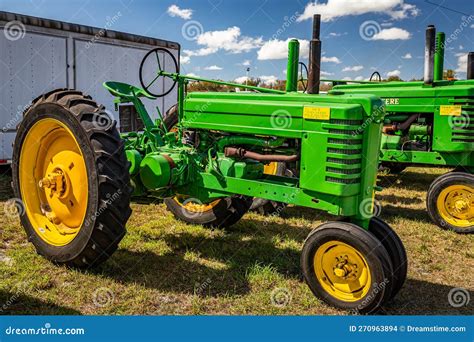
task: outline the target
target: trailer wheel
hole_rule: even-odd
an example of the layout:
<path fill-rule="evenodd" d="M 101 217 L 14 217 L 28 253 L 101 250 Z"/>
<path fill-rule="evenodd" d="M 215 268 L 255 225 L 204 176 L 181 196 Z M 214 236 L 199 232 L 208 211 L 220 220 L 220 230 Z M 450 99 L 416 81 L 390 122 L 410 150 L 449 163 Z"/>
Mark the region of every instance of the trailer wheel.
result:
<path fill-rule="evenodd" d="M 390 226 L 382 220 L 377 217 L 373 217 L 370 222 L 369 231 L 371 233 L 380 241 L 387 251 L 390 257 L 393 267 L 394 281 L 391 296 L 393 299 L 400 290 L 406 280 L 408 264 L 406 251 L 400 238 Z"/>
<path fill-rule="evenodd" d="M 251 198 L 238 195 L 222 198 L 206 203 L 202 203 L 196 199 L 177 196 L 163 200 L 167 207 L 174 215 L 178 219 L 191 224 L 199 224 L 208 227 L 212 227 L 223 228 L 228 227 L 238 222 L 249 209 L 252 202 Z"/>
<path fill-rule="evenodd" d="M 399 174 L 405 170 L 407 166 L 408 165 L 401 163 L 389 162 L 385 162 L 381 164 L 382 166 L 382 168 L 388 169 L 390 174 Z"/>
<path fill-rule="evenodd" d="M 427 210 L 431 219 L 441 228 L 454 231 L 458 233 L 474 233 L 474 175 L 462 172 L 449 172 L 435 179 L 428 189 L 427 198 Z"/>
<path fill-rule="evenodd" d="M 278 215 L 285 209 L 287 205 L 286 203 L 273 201 L 261 198 L 254 198 L 250 209 L 257 212 L 262 215 Z M 273 162 L 264 166 L 264 174 L 273 175 L 285 176 L 287 171 L 286 164 L 282 162 Z"/>
<path fill-rule="evenodd" d="M 260 198 L 254 198 L 251 204 L 250 210 L 254 210 L 258 212 L 263 215 L 272 215 L 276 213 L 280 214 L 287 205 L 284 203 L 272 201 Z M 171 131 L 176 130 L 176 126 L 178 122 L 178 104 L 175 104 L 167 110 L 166 115 L 163 122 L 167 130 Z M 269 164 L 265 166 L 264 173 L 274 175 L 280 175 L 284 176 L 286 172 L 286 168 L 285 163 L 279 163 L 275 162 Z"/>
<path fill-rule="evenodd" d="M 369 313 L 374 311 L 390 299 L 393 284 L 393 266 L 386 249 L 372 234 L 356 225 L 343 222 L 329 222 L 322 225 L 310 233 L 304 244 L 301 257 L 301 267 L 305 280 L 315 296 L 329 304 L 338 308 L 364 313 Z"/>
<path fill-rule="evenodd" d="M 35 247 L 38 253 L 54 262 L 77 267 L 91 267 L 105 261 L 117 248 L 120 241 L 125 234 L 125 225 L 131 213 L 128 165 L 124 151 L 123 143 L 112 119 L 104 112 L 104 108 L 79 91 L 60 89 L 48 93 L 36 99 L 26 112 L 19 126 L 14 146 L 13 161 L 13 187 L 16 195 L 22 202 L 21 222 L 29 239 Z"/>

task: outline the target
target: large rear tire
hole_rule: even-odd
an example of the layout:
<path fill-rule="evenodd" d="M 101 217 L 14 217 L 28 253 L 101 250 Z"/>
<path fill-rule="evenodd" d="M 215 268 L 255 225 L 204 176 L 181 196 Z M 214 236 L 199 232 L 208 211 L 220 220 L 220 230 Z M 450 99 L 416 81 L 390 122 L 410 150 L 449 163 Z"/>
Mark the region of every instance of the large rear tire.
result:
<path fill-rule="evenodd" d="M 12 170 L 13 174 L 13 186 L 16 197 L 22 200 L 23 208 L 20 218 L 27 235 L 39 254 L 54 262 L 83 268 L 95 266 L 108 259 L 117 248 L 126 231 L 125 225 L 131 213 L 130 204 L 131 189 L 129 182 L 128 164 L 124 150 L 124 146 L 116 127 L 116 122 L 110 118 L 103 107 L 81 92 L 67 89 L 59 89 L 50 92 L 34 100 L 32 106 L 26 111 L 18 129 L 14 145 Z"/>

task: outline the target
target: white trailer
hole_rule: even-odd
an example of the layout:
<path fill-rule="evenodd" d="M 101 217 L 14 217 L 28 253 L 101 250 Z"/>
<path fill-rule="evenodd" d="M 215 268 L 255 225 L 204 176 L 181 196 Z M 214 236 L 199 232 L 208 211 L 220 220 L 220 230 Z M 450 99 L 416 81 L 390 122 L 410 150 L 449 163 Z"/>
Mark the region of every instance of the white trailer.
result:
<path fill-rule="evenodd" d="M 109 23 L 103 29 L 5 12 L 0 11 L 0 164 L 11 163 L 12 153 L 12 145 L 16 132 L 16 127 L 21 120 L 23 111 L 37 96 L 57 88 L 72 88 L 80 90 L 90 95 L 99 103 L 104 104 L 118 122 L 122 131 L 133 129 L 140 125 L 137 121 L 133 107 L 121 106 L 118 113 L 114 111 L 113 97 L 102 86 L 102 82 L 110 80 L 124 82 L 139 86 L 139 64 L 146 53 L 153 48 L 160 47 L 168 49 L 179 61 L 180 47 L 178 43 L 164 40 L 108 30 Z M 143 100 L 151 116 L 157 117 L 156 107 L 163 113 L 177 102 L 177 86 L 170 94 L 155 101 Z M 119 21 L 118 15 L 110 20 Z M 153 74 L 154 69 L 145 71 Z"/>

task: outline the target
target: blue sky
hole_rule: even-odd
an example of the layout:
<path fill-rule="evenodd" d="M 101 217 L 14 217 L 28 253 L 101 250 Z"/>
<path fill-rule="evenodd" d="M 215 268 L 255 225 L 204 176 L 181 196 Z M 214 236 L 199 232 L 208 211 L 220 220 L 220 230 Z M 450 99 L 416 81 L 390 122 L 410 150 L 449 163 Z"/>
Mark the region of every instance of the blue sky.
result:
<path fill-rule="evenodd" d="M 375 69 L 384 76 L 399 75 L 402 79 L 421 78 L 423 70 L 424 30 L 428 24 L 435 24 L 438 31 L 444 31 L 450 40 L 447 44 L 445 67 L 457 70 L 458 77 L 465 77 L 467 51 L 474 51 L 474 0 L 431 0 L 427 1 L 377 0 L 327 0 L 315 2 L 304 0 L 191 0 L 187 1 L 111 0 L 0 0 L 0 10 L 8 11 L 100 27 L 105 27 L 110 19 L 120 13 L 119 19 L 115 21 L 110 29 L 177 41 L 182 47 L 182 71 L 205 77 L 232 80 L 245 76 L 245 68 L 250 67 L 250 76 L 260 77 L 269 82 L 277 78 L 284 79 L 286 66 L 286 41 L 290 38 L 299 38 L 302 43 L 302 58 L 306 59 L 307 40 L 311 38 L 311 20 L 307 19 L 315 12 L 322 13 L 323 77 L 336 78 L 366 79 Z"/>

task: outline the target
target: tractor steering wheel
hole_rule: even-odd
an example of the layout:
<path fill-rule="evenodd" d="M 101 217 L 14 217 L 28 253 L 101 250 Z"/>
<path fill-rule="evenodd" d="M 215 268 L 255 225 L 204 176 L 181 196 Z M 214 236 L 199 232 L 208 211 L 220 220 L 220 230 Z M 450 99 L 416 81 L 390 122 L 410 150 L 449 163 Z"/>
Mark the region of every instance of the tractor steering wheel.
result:
<path fill-rule="evenodd" d="M 377 71 L 375 71 L 375 73 L 374 71 L 370 77 L 369 81 L 372 81 L 374 77 L 374 82 L 375 80 L 375 76 L 379 79 L 376 81 L 381 82 L 382 80 L 380 73 Z"/>
<path fill-rule="evenodd" d="M 174 88 L 176 86 L 177 80 L 167 76 L 162 75 L 163 71 L 170 73 L 179 73 L 179 68 L 175 56 L 166 49 L 162 48 L 154 48 L 145 55 L 140 64 L 139 71 L 139 78 L 142 88 L 149 94 L 155 97 L 162 97 L 170 93 Z"/>
<path fill-rule="evenodd" d="M 303 92 L 305 92 L 307 91 L 308 81 L 308 69 L 304 62 L 299 62 L 300 70 L 299 77 L 298 81 L 302 83 L 303 87 Z M 306 74 L 306 78 L 303 77 L 303 69 L 305 70 Z"/>

